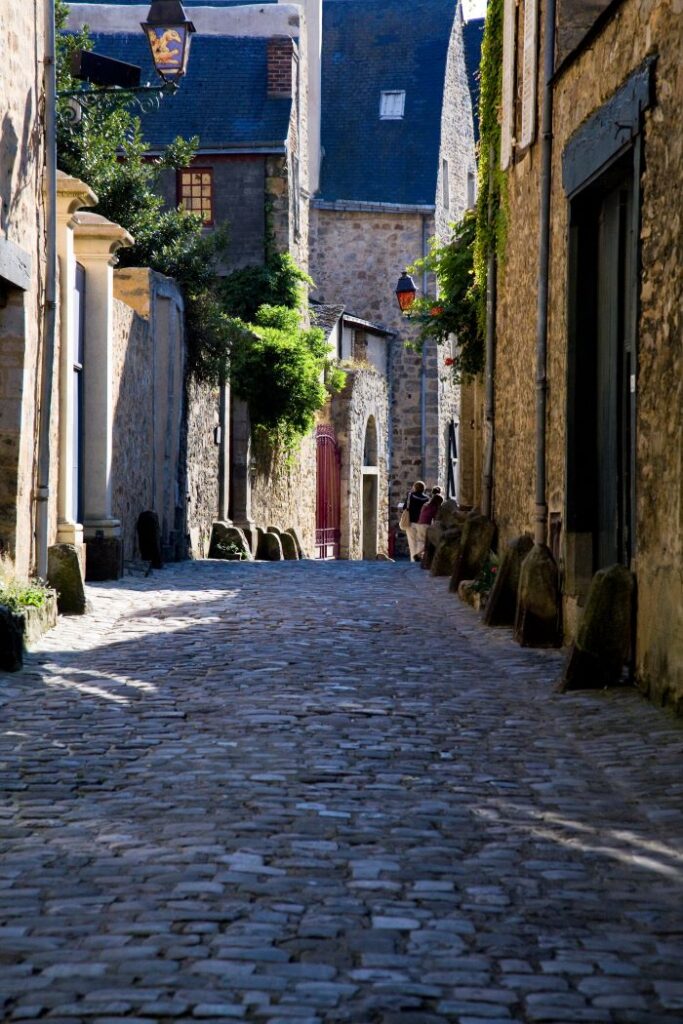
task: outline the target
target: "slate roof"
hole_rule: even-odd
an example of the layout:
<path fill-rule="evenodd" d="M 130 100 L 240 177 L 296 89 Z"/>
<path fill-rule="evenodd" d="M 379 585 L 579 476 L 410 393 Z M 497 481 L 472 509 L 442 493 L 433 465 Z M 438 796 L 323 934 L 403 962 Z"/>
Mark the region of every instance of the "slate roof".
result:
<path fill-rule="evenodd" d="M 188 138 L 196 135 L 200 137 L 199 150 L 252 149 L 283 146 L 288 134 L 292 100 L 287 98 L 268 98 L 267 93 L 267 39 L 206 36 L 198 34 L 193 38 L 188 70 L 176 94 L 164 97 L 159 110 L 142 116 L 143 135 L 152 148 L 167 145 L 179 135 Z M 157 84 L 159 80 L 153 68 L 147 43 L 142 32 L 127 34 L 91 33 L 96 52 L 142 66 L 142 81 Z"/>
<path fill-rule="evenodd" d="M 321 328 L 324 332 L 327 337 L 337 324 L 344 311 L 344 305 L 318 303 L 312 300 L 309 307 L 310 318 L 312 325 Z"/>
<path fill-rule="evenodd" d="M 479 138 L 479 123 L 478 108 L 480 88 L 480 82 L 479 71 L 481 59 L 481 50 L 484 32 L 485 18 L 468 21 L 463 26 L 463 38 L 465 61 L 472 100 L 472 106 L 474 122 L 474 131 L 475 143 Z"/>
<path fill-rule="evenodd" d="M 343 200 L 433 206 L 436 192 L 441 114 L 448 43 L 456 11 L 456 0 L 415 0 L 407 5 L 405 0 L 323 0 L 322 143 L 324 150 L 320 196 L 325 201 Z M 406 90 L 404 119 L 400 120 L 379 120 L 380 95 L 383 90 Z"/>

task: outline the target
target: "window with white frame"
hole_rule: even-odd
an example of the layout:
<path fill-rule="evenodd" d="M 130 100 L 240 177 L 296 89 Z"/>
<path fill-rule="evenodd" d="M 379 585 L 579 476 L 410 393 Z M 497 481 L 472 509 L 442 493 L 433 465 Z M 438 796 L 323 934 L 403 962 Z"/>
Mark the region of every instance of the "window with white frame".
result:
<path fill-rule="evenodd" d="M 404 117 L 405 101 L 405 90 L 396 90 L 392 91 L 382 91 L 380 99 L 380 119 L 401 119 Z"/>

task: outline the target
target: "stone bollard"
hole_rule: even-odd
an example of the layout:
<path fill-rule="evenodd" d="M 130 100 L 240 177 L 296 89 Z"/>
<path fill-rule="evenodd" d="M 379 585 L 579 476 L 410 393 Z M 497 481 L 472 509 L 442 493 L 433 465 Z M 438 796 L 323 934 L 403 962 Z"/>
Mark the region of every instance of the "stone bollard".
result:
<path fill-rule="evenodd" d="M 279 534 L 284 560 L 298 560 L 299 557 L 295 540 L 289 532 L 284 532 Z"/>
<path fill-rule="evenodd" d="M 293 539 L 295 543 L 299 559 L 305 558 L 306 556 L 303 550 L 297 530 L 293 526 L 287 529 L 286 533 L 290 535 Z"/>
<path fill-rule="evenodd" d="M 87 610 L 87 604 L 82 567 L 76 547 L 71 544 L 56 544 L 48 548 L 48 562 L 47 579 L 50 585 L 57 593 L 57 606 L 60 614 L 84 614 Z"/>
<path fill-rule="evenodd" d="M 467 515 L 461 536 L 459 550 L 455 559 L 449 590 L 457 594 L 459 584 L 463 580 L 473 580 L 477 578 L 485 562 L 494 541 L 496 528 L 492 521 L 477 511 L 473 511 Z"/>
<path fill-rule="evenodd" d="M 521 565 L 514 633 L 515 640 L 522 646 L 539 647 L 558 647 L 561 641 L 559 579 L 558 567 L 550 551 L 547 546 L 535 544 Z"/>
<path fill-rule="evenodd" d="M 439 542 L 433 555 L 430 570 L 432 575 L 436 577 L 443 577 L 452 575 L 460 550 L 462 535 L 462 527 L 452 527 L 443 531 Z"/>
<path fill-rule="evenodd" d="M 496 577 L 483 613 L 483 621 L 488 626 L 509 626 L 514 625 L 516 614 L 519 583 L 522 563 L 533 547 L 533 539 L 527 534 L 523 534 L 506 545 Z"/>
<path fill-rule="evenodd" d="M 263 536 L 262 542 L 263 544 L 263 553 L 262 557 L 266 560 L 273 561 L 280 561 L 284 559 L 281 541 L 279 535 L 268 530 Z"/>
<path fill-rule="evenodd" d="M 209 553 L 209 558 L 229 560 L 252 560 L 251 551 L 249 543 L 242 529 L 221 521 L 215 521 L 212 526 L 212 532 Z"/>
<path fill-rule="evenodd" d="M 632 627 L 635 597 L 635 580 L 633 574 L 621 564 L 596 572 L 591 582 L 582 619 L 559 688 L 563 692 L 584 688 L 600 688 L 616 685 L 620 682 L 623 666 L 629 661 L 632 650 Z"/>

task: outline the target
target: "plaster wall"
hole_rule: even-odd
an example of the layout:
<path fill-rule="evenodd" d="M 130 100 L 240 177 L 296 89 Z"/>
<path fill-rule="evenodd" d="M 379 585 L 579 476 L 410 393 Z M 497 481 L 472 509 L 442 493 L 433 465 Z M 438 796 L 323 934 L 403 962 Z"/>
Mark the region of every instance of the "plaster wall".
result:
<path fill-rule="evenodd" d="M 188 13 L 198 32 L 204 35 L 214 35 L 238 37 L 266 37 L 272 35 L 297 35 L 299 30 L 300 8 L 298 4 L 247 4 L 239 7 L 193 7 Z M 149 3 L 122 6 L 114 3 L 108 5 L 81 3 L 70 3 L 68 28 L 76 30 L 86 23 L 97 33 L 119 33 L 129 31 L 131 26 L 145 21 L 149 10 Z"/>
<path fill-rule="evenodd" d="M 0 12 L 0 30 L 3 42 L 2 119 L 0 123 L 0 284 L 4 285 L 0 302 L 0 548 L 13 557 L 18 574 L 25 577 L 34 569 L 33 533 L 34 513 L 33 494 L 37 449 L 42 309 L 44 291 L 45 211 L 43 193 L 44 147 L 40 116 L 43 93 L 42 73 L 43 65 L 45 0 L 3 6 Z M 57 459 L 51 465 L 51 489 L 49 509 L 49 543 L 53 543 L 56 531 Z M 57 403 L 52 403 L 52 438 L 57 436 Z M 58 376 L 58 354 L 56 350 L 54 372 Z"/>
<path fill-rule="evenodd" d="M 597 109 L 608 100 L 650 53 L 658 52 L 655 105 L 645 114 L 641 220 L 641 281 L 638 344 L 636 451 L 636 550 L 633 566 L 638 582 L 636 673 L 641 686 L 654 697 L 683 709 L 683 423 L 681 316 L 683 305 L 683 211 L 680 184 L 683 180 L 683 138 L 680 131 L 680 111 L 683 105 L 683 22 L 679 0 L 626 0 L 585 50 L 560 74 L 555 88 L 550 280 L 548 438 L 547 468 L 549 512 L 563 516 L 565 499 L 565 413 L 567 361 L 567 254 L 568 204 L 562 189 L 562 151 L 573 133 Z M 496 481 L 495 510 L 502 540 L 531 528 L 534 490 L 534 343 L 538 236 L 539 147 L 535 145 L 508 173 L 509 221 L 505 262 L 499 281 L 496 399 Z M 569 639 L 573 634 L 581 611 L 569 601 L 565 609 Z"/>

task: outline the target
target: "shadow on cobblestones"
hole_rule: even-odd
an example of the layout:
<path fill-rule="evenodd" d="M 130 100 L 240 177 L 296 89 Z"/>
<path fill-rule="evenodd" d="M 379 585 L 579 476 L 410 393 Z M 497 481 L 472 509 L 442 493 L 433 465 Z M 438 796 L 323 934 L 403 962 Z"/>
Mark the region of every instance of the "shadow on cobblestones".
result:
<path fill-rule="evenodd" d="M 272 1024 L 473 1024 L 524 1021 L 654 1024 L 679 1020 L 683 1005 L 681 891 L 683 884 L 683 727 L 632 691 L 560 696 L 551 692 L 562 656 L 517 649 L 506 632 L 482 629 L 475 615 L 414 566 L 336 563 L 250 564 L 204 562 L 177 566 L 153 577 L 93 588 L 94 613 L 62 622 L 30 658 L 23 676 L 2 677 L 0 747 L 0 999 L 5 1021 L 105 1024 L 237 1019 Z"/>

